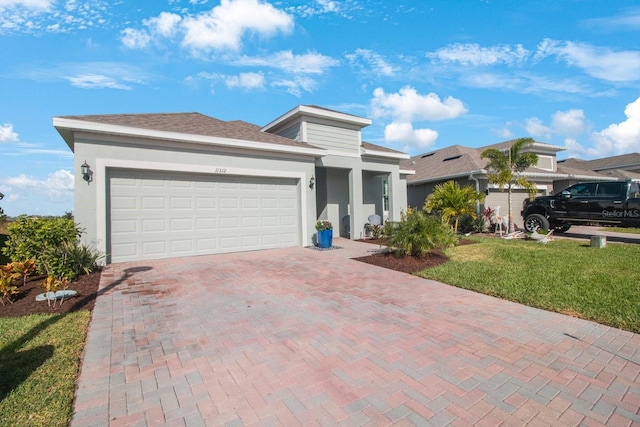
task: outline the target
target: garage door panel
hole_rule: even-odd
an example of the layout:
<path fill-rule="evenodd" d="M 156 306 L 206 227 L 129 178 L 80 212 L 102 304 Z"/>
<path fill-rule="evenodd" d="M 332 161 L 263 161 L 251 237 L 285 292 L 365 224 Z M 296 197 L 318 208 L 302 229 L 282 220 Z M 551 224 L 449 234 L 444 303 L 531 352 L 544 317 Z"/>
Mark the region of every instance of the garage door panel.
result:
<path fill-rule="evenodd" d="M 166 254 L 167 250 L 167 243 L 163 240 L 158 241 L 154 241 L 146 242 L 142 243 L 142 253 L 143 257 Z"/>
<path fill-rule="evenodd" d="M 209 230 L 216 230 L 218 227 L 216 218 L 197 218 L 196 221 L 196 227 L 197 229 L 202 231 Z"/>
<path fill-rule="evenodd" d="M 223 209 L 237 209 L 238 207 L 238 200 L 236 197 L 230 198 L 228 197 L 224 197 L 219 200 L 220 208 Z"/>
<path fill-rule="evenodd" d="M 192 240 L 178 240 L 171 242 L 171 252 L 176 255 L 183 254 L 188 254 L 192 253 L 194 249 L 194 245 Z"/>
<path fill-rule="evenodd" d="M 142 205 L 142 210 L 160 210 L 164 211 L 166 208 L 166 202 L 164 197 L 159 196 L 155 197 L 141 197 Z"/>
<path fill-rule="evenodd" d="M 117 197 L 113 196 L 111 202 L 112 208 L 119 210 L 117 211 L 128 210 L 137 210 L 137 199 L 133 196 L 121 196 Z"/>
<path fill-rule="evenodd" d="M 229 252 L 299 245 L 300 211 L 297 181 L 292 179 L 264 178 L 176 173 L 110 170 L 109 230 L 111 262 L 116 262 Z"/>
<path fill-rule="evenodd" d="M 192 198 L 184 197 L 171 197 L 170 202 L 171 209 L 175 210 L 184 209 L 188 210 L 193 209 L 193 202 Z"/>
<path fill-rule="evenodd" d="M 188 232 L 195 231 L 194 226 L 193 219 L 189 218 L 185 218 L 181 219 L 179 218 L 175 218 L 170 220 L 170 232 Z"/>
<path fill-rule="evenodd" d="M 196 197 L 196 209 L 201 210 L 207 209 L 214 210 L 217 208 L 217 199 L 212 197 Z"/>

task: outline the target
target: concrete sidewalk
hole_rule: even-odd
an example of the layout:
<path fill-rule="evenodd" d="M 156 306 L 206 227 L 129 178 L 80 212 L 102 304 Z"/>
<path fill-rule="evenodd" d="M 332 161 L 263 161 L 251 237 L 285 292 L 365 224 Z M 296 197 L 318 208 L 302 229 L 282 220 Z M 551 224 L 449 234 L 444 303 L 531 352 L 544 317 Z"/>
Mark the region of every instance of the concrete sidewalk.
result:
<path fill-rule="evenodd" d="M 503 425 L 612 425 L 619 426 L 640 425 L 640 336 L 567 316 L 546 312 L 351 260 L 377 250 L 377 246 L 335 238 L 334 243 L 343 249 L 324 251 L 300 248 L 112 265 L 103 272 L 77 392 L 72 426 L 191 426 L 296 425 L 345 426 L 422 425 L 428 426 Z"/>

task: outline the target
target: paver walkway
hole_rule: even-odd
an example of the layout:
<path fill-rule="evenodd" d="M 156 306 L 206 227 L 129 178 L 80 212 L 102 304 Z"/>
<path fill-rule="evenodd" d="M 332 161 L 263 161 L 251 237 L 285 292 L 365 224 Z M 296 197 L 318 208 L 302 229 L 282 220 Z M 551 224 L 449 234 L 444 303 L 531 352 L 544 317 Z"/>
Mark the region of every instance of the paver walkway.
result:
<path fill-rule="evenodd" d="M 351 260 L 378 247 L 336 238 L 341 249 L 326 251 L 297 248 L 137 263 L 111 265 L 103 273 L 78 387 L 72 426 L 322 425 L 369 426 L 399 425 L 452 426 L 640 425 L 640 336 L 563 315 L 542 311 Z"/>

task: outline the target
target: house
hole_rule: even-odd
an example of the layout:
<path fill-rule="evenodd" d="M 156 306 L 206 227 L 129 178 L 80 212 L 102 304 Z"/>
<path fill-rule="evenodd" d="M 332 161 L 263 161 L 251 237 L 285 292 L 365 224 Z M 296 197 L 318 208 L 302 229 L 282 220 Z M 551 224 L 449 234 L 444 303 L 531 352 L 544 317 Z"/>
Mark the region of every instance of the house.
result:
<path fill-rule="evenodd" d="M 584 160 L 571 158 L 557 162 L 562 165 L 585 171 L 591 171 L 608 176 L 612 179 L 640 181 L 640 153 L 631 153 L 614 156 L 591 160 Z"/>
<path fill-rule="evenodd" d="M 406 154 L 361 141 L 361 129 L 372 123 L 369 119 L 313 106 L 299 105 L 263 127 L 240 121 L 223 121 L 199 113 L 94 115 L 54 117 L 53 124 L 74 154 L 76 175 L 84 177 L 75 181 L 75 219 L 85 231 L 82 240 L 106 254 L 108 263 L 297 246 L 308 246 L 314 243 L 316 219 L 329 219 L 334 225 L 334 233 L 360 239 L 369 215 L 374 213 L 391 220 L 399 220 L 401 210 L 406 207 L 406 177 L 413 171 L 400 169 L 400 161 L 409 158 Z"/>
<path fill-rule="evenodd" d="M 488 183 L 487 159 L 481 159 L 481 152 L 488 148 L 493 148 L 507 151 L 516 140 L 511 140 L 484 147 L 473 148 L 456 145 L 412 157 L 402 162 L 402 168 L 415 168 L 415 174 L 407 177 L 408 205 L 421 209 L 426 199 L 433 191 L 436 185 L 452 180 L 457 181 L 460 186 L 472 186 L 479 192 L 485 192 L 487 196 L 484 203 L 478 207 L 478 214 L 486 207 L 499 210 L 499 214 L 506 217 L 508 213 L 508 190 L 501 191 L 497 185 Z M 528 180 L 534 183 L 539 195 L 553 194 L 577 182 L 591 180 L 607 180 L 612 179 L 599 173 L 578 168 L 573 165 L 566 165 L 557 161 L 556 154 L 565 148 L 536 141 L 524 147 L 522 152 L 534 152 L 538 157 L 537 166 L 528 168 L 524 173 Z M 520 214 L 523 201 L 530 195 L 523 189 L 515 187 L 512 191 L 512 212 L 516 226 L 522 227 L 524 221 Z"/>

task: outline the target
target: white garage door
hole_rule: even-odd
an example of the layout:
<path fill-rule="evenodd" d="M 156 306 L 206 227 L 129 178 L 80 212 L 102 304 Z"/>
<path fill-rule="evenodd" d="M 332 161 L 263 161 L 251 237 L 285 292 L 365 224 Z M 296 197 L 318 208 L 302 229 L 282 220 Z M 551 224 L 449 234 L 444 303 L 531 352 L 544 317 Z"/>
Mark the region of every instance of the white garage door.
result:
<path fill-rule="evenodd" d="M 508 206 L 508 190 L 501 191 L 497 189 L 491 189 L 489 195 L 485 201 L 485 206 L 489 206 L 494 209 L 500 205 L 500 215 L 507 218 L 509 213 Z M 524 228 L 524 221 L 521 215 L 521 212 L 524 200 L 529 197 L 528 193 L 523 190 L 516 189 L 512 191 L 512 211 L 515 225 L 519 228 Z"/>
<path fill-rule="evenodd" d="M 300 207 L 296 180 L 254 177 L 156 172 L 117 169 L 109 171 L 109 246 L 110 262 L 118 262 L 243 251 L 294 246 L 299 245 Z"/>

